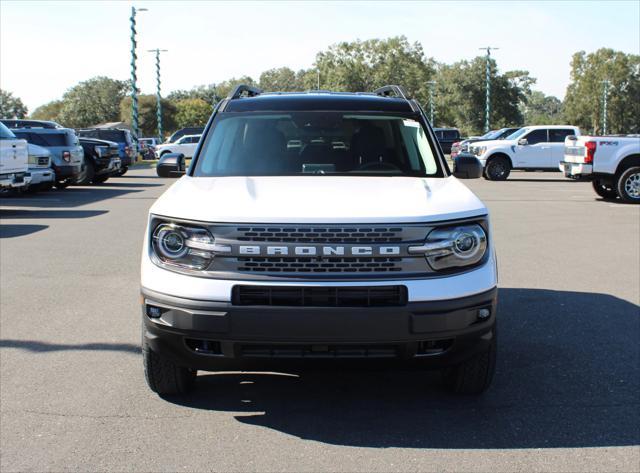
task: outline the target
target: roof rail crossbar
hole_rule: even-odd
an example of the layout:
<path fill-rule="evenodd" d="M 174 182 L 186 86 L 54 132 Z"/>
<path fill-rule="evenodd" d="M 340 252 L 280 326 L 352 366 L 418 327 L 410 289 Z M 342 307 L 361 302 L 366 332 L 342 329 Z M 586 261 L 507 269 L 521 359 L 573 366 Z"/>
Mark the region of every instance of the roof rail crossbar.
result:
<path fill-rule="evenodd" d="M 256 87 L 250 86 L 245 84 L 241 84 L 236 86 L 234 90 L 226 97 L 231 100 L 241 98 L 242 96 L 253 97 L 259 95 L 264 91 Z"/>
<path fill-rule="evenodd" d="M 387 97 L 393 94 L 398 97 L 404 99 L 409 100 L 409 97 L 406 91 L 402 86 L 394 85 L 386 85 L 377 89 L 373 93 L 380 96 Z"/>

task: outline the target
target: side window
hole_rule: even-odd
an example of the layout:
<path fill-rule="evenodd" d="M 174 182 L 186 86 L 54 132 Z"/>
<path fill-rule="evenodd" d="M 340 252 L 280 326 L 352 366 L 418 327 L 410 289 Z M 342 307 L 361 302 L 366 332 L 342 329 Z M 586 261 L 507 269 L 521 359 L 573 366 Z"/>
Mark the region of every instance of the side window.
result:
<path fill-rule="evenodd" d="M 553 143 L 564 143 L 566 137 L 575 134 L 575 131 L 571 129 L 549 129 L 549 141 Z"/>
<path fill-rule="evenodd" d="M 548 141 L 547 136 L 547 129 L 538 129 L 531 132 L 524 137 L 527 139 L 529 145 L 535 145 L 533 144 L 543 143 Z"/>
<path fill-rule="evenodd" d="M 449 141 L 453 141 L 458 139 L 459 137 L 459 132 L 456 130 L 446 130 L 444 133 L 444 138 Z"/>

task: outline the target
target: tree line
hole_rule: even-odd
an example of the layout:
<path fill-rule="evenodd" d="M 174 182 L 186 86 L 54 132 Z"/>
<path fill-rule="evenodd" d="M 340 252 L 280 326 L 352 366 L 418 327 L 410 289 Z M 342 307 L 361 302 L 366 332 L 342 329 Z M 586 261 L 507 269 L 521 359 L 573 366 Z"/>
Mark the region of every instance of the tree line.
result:
<path fill-rule="evenodd" d="M 426 55 L 420 43 L 410 43 L 404 36 L 390 38 L 338 43 L 317 54 L 313 68 L 295 71 L 285 66 L 264 71 L 257 79 L 246 76 L 172 92 L 162 99 L 163 127 L 166 134 L 183 127 L 204 125 L 210 116 L 214 105 L 240 83 L 258 86 L 266 91 L 301 91 L 321 88 L 336 91 L 369 91 L 386 84 L 400 84 L 423 105 L 428 114 L 433 105 L 435 126 L 456 126 L 466 135 L 480 134 L 484 127 L 486 58 L 482 56 L 449 64 L 439 63 Z M 568 123 L 580 126 L 586 132 L 601 133 L 603 126 L 603 102 L 604 80 L 608 81 L 608 133 L 640 133 L 640 56 L 603 48 L 589 54 L 582 51 L 574 54 L 571 63 L 571 77 L 564 101 L 534 89 L 536 79 L 524 70 L 500 71 L 495 60 L 490 58 L 491 96 L 491 127 Z M 130 82 L 96 76 L 71 88 L 60 99 L 36 108 L 31 114 L 31 118 L 53 120 L 70 127 L 84 127 L 106 122 L 123 121 L 130 124 L 131 114 Z M 143 136 L 155 136 L 156 128 L 156 95 L 139 95 L 139 125 Z M 3 90 L 0 95 L 0 117 L 24 117 L 29 113 L 20 100 Z"/>

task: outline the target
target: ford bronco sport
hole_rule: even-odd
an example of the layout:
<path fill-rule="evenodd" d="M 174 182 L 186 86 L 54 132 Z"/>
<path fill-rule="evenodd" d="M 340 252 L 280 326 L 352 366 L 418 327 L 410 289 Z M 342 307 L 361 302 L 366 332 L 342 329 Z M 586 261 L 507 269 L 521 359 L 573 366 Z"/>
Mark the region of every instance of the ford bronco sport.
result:
<path fill-rule="evenodd" d="M 320 358 L 343 364 L 345 359 L 393 359 L 427 368 L 442 368 L 446 385 L 455 393 L 482 393 L 490 384 L 495 366 L 497 277 L 493 240 L 486 206 L 455 177 L 480 178 L 483 169 L 475 156 L 460 157 L 452 175 L 421 107 L 399 86 L 386 86 L 371 93 L 264 93 L 249 86 L 240 86 L 216 106 L 187 172 L 151 206 L 142 256 L 141 273 L 144 366 L 148 386 L 159 394 L 184 393 L 192 387 L 198 370 L 224 371 L 254 359 L 296 358 L 304 364 Z"/>

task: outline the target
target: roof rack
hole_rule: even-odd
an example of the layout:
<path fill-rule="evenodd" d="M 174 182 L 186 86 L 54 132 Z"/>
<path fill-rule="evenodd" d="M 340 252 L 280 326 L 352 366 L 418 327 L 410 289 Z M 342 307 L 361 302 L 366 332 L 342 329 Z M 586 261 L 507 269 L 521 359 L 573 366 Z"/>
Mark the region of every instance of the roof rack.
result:
<path fill-rule="evenodd" d="M 410 98 L 407 93 L 405 89 L 401 86 L 395 85 L 386 85 L 377 89 L 373 93 L 380 96 L 387 97 L 391 96 L 393 94 L 398 97 L 407 100 Z"/>
<path fill-rule="evenodd" d="M 227 99 L 237 99 L 243 97 L 243 96 L 252 97 L 262 94 L 262 90 L 256 87 L 250 86 L 245 84 L 241 84 L 236 86 L 234 90 L 227 96 Z"/>

